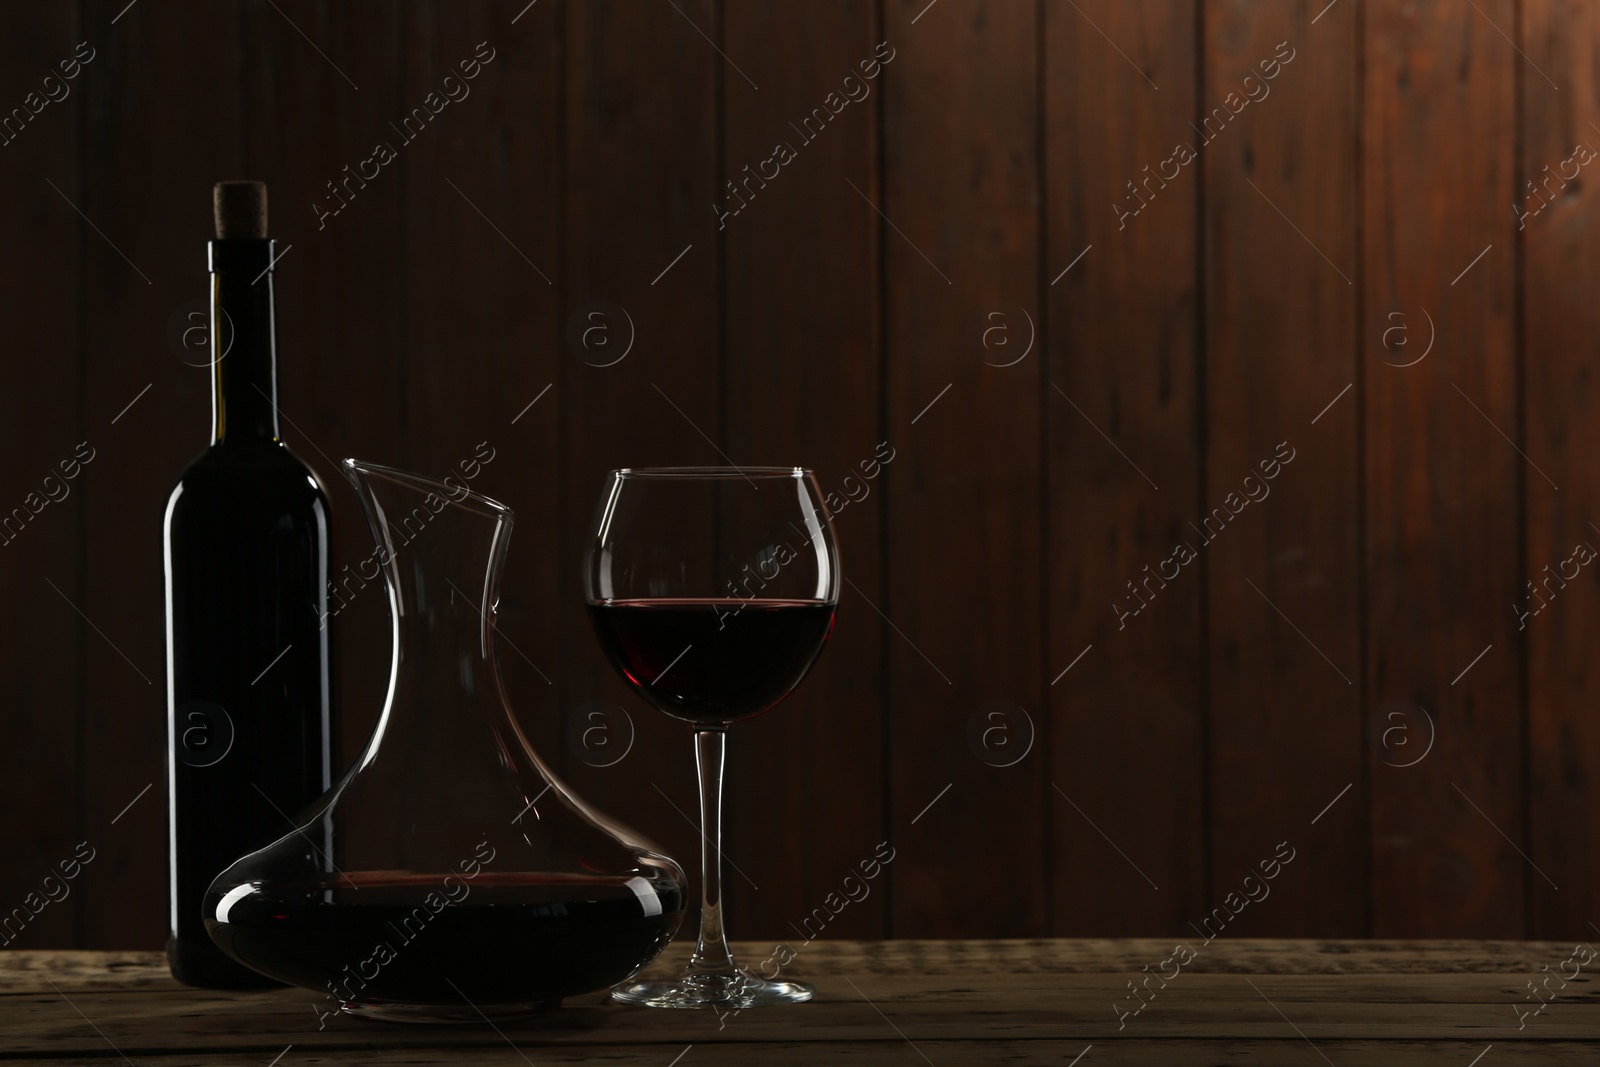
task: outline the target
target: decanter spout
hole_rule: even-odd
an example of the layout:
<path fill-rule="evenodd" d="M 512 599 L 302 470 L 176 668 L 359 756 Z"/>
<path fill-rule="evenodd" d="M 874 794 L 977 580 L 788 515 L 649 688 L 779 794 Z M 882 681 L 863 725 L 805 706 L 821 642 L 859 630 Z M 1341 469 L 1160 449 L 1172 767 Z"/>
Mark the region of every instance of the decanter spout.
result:
<path fill-rule="evenodd" d="M 391 600 L 397 643 L 450 642 L 472 632 L 485 667 L 492 660 L 499 578 L 515 516 L 509 507 L 449 480 L 437 481 L 398 469 L 346 459 L 343 468 L 359 494 L 375 543 L 374 554 L 358 566 L 362 577 L 384 575 Z"/>

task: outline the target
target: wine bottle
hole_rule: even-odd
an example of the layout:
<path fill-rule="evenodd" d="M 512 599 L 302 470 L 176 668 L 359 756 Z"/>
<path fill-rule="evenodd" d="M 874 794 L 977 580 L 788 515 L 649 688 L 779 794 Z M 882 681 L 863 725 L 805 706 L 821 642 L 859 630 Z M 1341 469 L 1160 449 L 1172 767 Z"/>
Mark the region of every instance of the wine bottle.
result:
<path fill-rule="evenodd" d="M 213 878 L 240 856 L 266 845 L 292 828 L 292 817 L 330 787 L 332 665 L 326 598 L 330 573 L 330 513 L 324 489 L 313 472 L 289 451 L 280 435 L 277 411 L 273 287 L 274 242 L 266 238 L 266 186 L 256 182 L 221 182 L 214 189 L 216 239 L 210 242 L 212 442 L 183 472 L 168 499 L 164 527 L 166 594 L 170 927 L 167 953 L 171 973 L 183 983 L 214 988 L 244 988 L 277 984 L 239 965 L 210 942 L 201 913 L 202 899 Z"/>

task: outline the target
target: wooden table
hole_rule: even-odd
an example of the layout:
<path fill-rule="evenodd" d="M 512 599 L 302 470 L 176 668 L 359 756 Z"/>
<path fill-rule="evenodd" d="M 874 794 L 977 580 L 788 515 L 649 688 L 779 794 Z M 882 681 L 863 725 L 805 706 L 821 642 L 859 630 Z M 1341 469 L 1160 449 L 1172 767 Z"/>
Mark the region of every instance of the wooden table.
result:
<path fill-rule="evenodd" d="M 192 990 L 173 983 L 157 953 L 0 952 L 0 1064 L 249 1064 L 262 1067 L 328 1063 L 544 1065 L 586 1062 L 682 1067 L 711 1064 L 812 1065 L 838 1060 L 889 1065 L 1058 1064 L 1099 1067 L 1116 1064 L 1423 1065 L 1462 1067 L 1600 1063 L 1600 989 L 1586 969 L 1570 980 L 1548 977 L 1548 1002 L 1536 1016 L 1526 982 L 1573 970 L 1573 945 L 1535 942 L 1194 941 L 1197 956 L 1177 971 L 1170 940 L 814 942 L 784 973 L 816 982 L 819 997 L 805 1006 L 751 1010 L 722 1020 L 714 1013 L 622 1008 L 591 994 L 547 1018 L 490 1028 L 387 1025 L 338 1016 L 318 1032 L 310 993 L 290 990 L 238 995 Z M 1138 1014 L 1119 1020 L 1112 1002 L 1134 1008 L 1127 984 L 1146 967 L 1173 975 Z M 652 972 L 681 961 L 686 947 L 676 944 Z M 744 945 L 743 959 L 759 960 L 770 946 Z"/>

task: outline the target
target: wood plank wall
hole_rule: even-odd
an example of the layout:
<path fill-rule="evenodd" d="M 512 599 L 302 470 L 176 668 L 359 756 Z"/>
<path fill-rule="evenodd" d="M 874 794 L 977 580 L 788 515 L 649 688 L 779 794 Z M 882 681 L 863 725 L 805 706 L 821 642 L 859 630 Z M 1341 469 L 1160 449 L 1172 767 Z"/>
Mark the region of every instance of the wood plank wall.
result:
<path fill-rule="evenodd" d="M 0 105 L 7 115 L 85 42 L 70 88 L 0 143 L 0 317 L 5 341 L 0 508 L 54 496 L 0 550 L 1 911 L 22 905 L 82 842 L 95 851 L 67 896 L 38 909 L 12 946 L 158 946 L 165 931 L 160 513 L 171 479 L 205 441 L 208 384 L 169 341 L 204 287 L 210 183 L 247 174 L 272 186 L 285 434 L 333 489 L 343 559 L 365 556 L 368 537 L 335 461 L 354 454 L 439 474 L 491 447 L 478 487 L 518 510 L 501 615 L 505 680 L 532 738 L 579 791 L 696 866 L 695 792 L 689 735 L 632 698 L 594 648 L 581 613 L 580 555 L 603 471 L 622 464 L 808 463 L 837 498 L 847 583 L 834 644 L 792 703 L 733 732 L 727 897 L 736 936 L 786 938 L 886 839 L 897 853 L 869 894 L 829 919 L 827 933 L 853 937 L 1185 934 L 1231 900 L 1227 933 L 1273 936 L 1586 936 L 1600 879 L 1600 579 L 1575 546 L 1600 543 L 1591 459 L 1600 449 L 1600 386 L 1593 364 L 1600 240 L 1589 159 L 1600 145 L 1600 17 L 1585 0 L 1297 0 L 768 0 L 137 3 L 90 1 L 7 10 L 0 26 Z M 372 590 L 339 616 L 343 757 L 358 752 L 384 691 L 386 598 Z M 327 191 L 483 41 L 494 51 L 477 78 L 335 214 Z M 1240 905 L 1249 873 L 1292 850 L 1267 899 Z"/>

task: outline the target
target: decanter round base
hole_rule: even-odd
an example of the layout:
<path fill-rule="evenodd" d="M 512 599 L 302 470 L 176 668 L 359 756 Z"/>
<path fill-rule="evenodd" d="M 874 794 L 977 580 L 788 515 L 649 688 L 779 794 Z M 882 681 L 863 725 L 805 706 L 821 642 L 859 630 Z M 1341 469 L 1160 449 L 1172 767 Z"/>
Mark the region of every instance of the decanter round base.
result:
<path fill-rule="evenodd" d="M 535 1001 L 507 1004 L 451 1005 L 409 1004 L 385 1002 L 363 1003 L 341 1003 L 341 1011 L 352 1016 L 388 1022 L 435 1024 L 479 1024 L 542 1014 L 560 1008 L 561 998 L 554 997 Z"/>
<path fill-rule="evenodd" d="M 704 1008 L 730 1010 L 772 1005 L 801 1003 L 812 999 L 816 989 L 807 983 L 765 980 L 747 971 L 740 970 L 730 974 L 685 975 L 672 979 L 629 982 L 612 988 L 612 999 L 620 1003 L 667 1008 Z"/>

